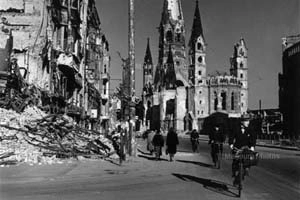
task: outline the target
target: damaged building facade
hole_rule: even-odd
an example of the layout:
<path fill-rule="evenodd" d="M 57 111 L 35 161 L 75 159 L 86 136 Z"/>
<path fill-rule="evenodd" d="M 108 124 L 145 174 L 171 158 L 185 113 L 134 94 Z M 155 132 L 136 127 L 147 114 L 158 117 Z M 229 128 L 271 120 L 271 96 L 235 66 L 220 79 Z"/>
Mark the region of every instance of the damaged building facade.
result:
<path fill-rule="evenodd" d="M 164 0 L 163 10 L 159 27 L 158 63 L 155 72 L 148 41 L 143 67 L 144 75 L 143 103 L 146 112 L 144 121 L 147 128 L 154 129 L 161 129 L 166 130 L 173 127 L 180 132 L 194 129 L 201 130 L 205 118 L 216 112 L 221 112 L 229 115 L 227 116 L 237 118 L 246 113 L 248 109 L 248 81 L 247 48 L 244 39 L 240 39 L 234 46 L 233 55 L 230 59 L 230 68 L 228 73 L 217 73 L 214 75 L 208 75 L 206 62 L 207 44 L 204 37 L 198 2 L 196 0 L 196 5 L 192 30 L 190 40 L 186 49 L 186 36 L 182 9 L 180 0 Z"/>
<path fill-rule="evenodd" d="M 279 109 L 283 116 L 283 134 L 291 139 L 299 139 L 300 135 L 300 130 L 299 126 L 300 122 L 300 107 L 299 103 L 300 97 L 300 91 L 299 87 L 300 81 L 299 77 L 300 75 L 300 33 L 299 35 L 289 36 L 283 38 L 282 49 L 282 73 L 279 74 Z"/>
<path fill-rule="evenodd" d="M 28 89 L 35 98 L 32 103 L 37 105 L 49 113 L 56 113 L 67 114 L 83 127 L 100 130 L 102 128 L 107 128 L 105 124 L 101 122 L 101 118 L 108 115 L 108 110 L 105 108 L 108 96 L 102 102 L 102 94 L 105 87 L 105 95 L 109 89 L 109 76 L 110 58 L 108 50 L 108 42 L 100 28 L 100 20 L 93 0 L 1 0 L 0 5 L 0 67 L 1 71 L 0 76 L 0 84 L 2 96 L 7 94 L 14 95 L 19 92 L 22 96 Z M 17 77 L 18 88 L 14 83 L 13 93 L 8 80 L 12 76 Z M 103 72 L 105 67 L 106 77 L 105 82 L 103 79 Z"/>

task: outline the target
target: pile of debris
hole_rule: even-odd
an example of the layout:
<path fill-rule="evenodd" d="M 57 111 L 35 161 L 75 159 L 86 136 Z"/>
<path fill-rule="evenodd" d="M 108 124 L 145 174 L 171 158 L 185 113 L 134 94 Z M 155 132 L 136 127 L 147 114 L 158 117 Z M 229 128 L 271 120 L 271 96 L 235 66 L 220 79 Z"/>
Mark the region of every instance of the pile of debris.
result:
<path fill-rule="evenodd" d="M 18 89 L 8 89 L 7 87 L 5 95 L 2 94 L 0 97 L 0 108 L 9 109 L 11 109 L 19 113 L 24 112 L 25 108 L 29 105 L 38 105 L 41 94 L 40 90 L 38 88 L 33 85 L 29 85 L 24 83 L 22 87 L 22 89 L 16 88 Z"/>
<path fill-rule="evenodd" d="M 28 107 L 20 114 L 14 111 L 0 108 L 0 165 L 14 164 L 19 162 L 38 163 L 46 163 L 50 164 L 55 162 L 62 158 L 66 158 L 82 156 L 89 158 L 93 157 L 102 158 L 108 157 L 115 154 L 115 151 L 110 140 L 106 138 L 98 132 L 81 128 L 72 121 L 72 119 L 65 115 L 47 115 L 36 107 Z"/>

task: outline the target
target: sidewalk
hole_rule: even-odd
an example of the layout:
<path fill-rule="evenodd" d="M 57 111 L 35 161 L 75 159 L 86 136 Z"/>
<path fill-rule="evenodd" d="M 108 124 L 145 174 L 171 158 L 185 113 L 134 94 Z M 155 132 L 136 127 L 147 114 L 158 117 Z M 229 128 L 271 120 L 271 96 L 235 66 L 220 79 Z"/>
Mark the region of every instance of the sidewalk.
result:
<path fill-rule="evenodd" d="M 267 140 L 257 140 L 256 145 L 257 146 L 271 148 L 281 149 L 285 150 L 289 150 L 300 151 L 300 148 L 295 146 L 288 146 L 277 144 L 272 144 L 271 141 Z M 199 139 L 202 141 L 207 141 L 208 143 L 209 137 L 208 139 L 208 135 L 200 135 Z M 179 137 L 186 138 L 190 138 L 190 136 L 186 134 L 180 134 Z"/>

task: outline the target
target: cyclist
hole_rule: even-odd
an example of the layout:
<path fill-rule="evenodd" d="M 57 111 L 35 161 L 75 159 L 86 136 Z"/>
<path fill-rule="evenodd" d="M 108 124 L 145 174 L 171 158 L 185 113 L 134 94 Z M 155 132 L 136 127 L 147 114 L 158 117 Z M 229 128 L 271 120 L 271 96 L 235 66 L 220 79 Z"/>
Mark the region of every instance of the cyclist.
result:
<path fill-rule="evenodd" d="M 250 125 L 249 127 L 250 121 L 246 118 L 242 118 L 239 126 L 236 132 L 235 132 L 229 136 L 229 144 L 231 149 L 234 150 L 235 148 L 240 149 L 249 149 L 254 152 L 254 148 L 256 143 L 256 136 L 254 130 Z M 232 167 L 232 175 L 235 179 L 234 180 L 233 185 L 237 185 L 238 181 L 236 175 L 235 175 L 238 170 L 239 163 L 238 159 L 233 158 Z M 245 171 L 246 175 L 248 175 L 248 168 L 246 168 Z M 232 152 L 235 153 L 235 151 Z"/>
<path fill-rule="evenodd" d="M 197 148 L 198 148 L 199 140 L 199 136 L 198 132 L 194 129 L 191 133 L 190 135 L 190 139 L 192 144 L 192 151 L 195 152 L 196 152 Z"/>
<path fill-rule="evenodd" d="M 225 140 L 225 134 L 223 129 L 220 124 L 216 124 L 213 128 L 211 132 L 210 131 L 209 140 L 209 144 L 211 144 L 211 156 L 215 166 L 217 161 L 216 154 L 218 153 L 222 154 L 223 150 L 223 144 Z"/>

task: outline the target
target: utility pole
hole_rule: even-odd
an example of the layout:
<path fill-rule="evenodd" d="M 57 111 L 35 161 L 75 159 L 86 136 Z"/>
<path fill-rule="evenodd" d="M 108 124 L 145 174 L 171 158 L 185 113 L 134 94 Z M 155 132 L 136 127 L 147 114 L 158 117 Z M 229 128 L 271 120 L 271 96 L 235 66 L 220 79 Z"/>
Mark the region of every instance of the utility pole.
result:
<path fill-rule="evenodd" d="M 128 53 L 129 61 L 130 79 L 129 88 L 130 92 L 130 96 L 131 98 L 129 104 L 130 109 L 129 116 L 129 151 L 129 155 L 135 155 L 135 138 L 133 133 L 135 125 L 135 105 L 133 101 L 133 97 L 135 96 L 135 39 L 134 16 L 134 0 L 128 0 L 129 6 L 128 4 L 129 14 L 129 30 L 128 41 L 129 49 Z"/>

